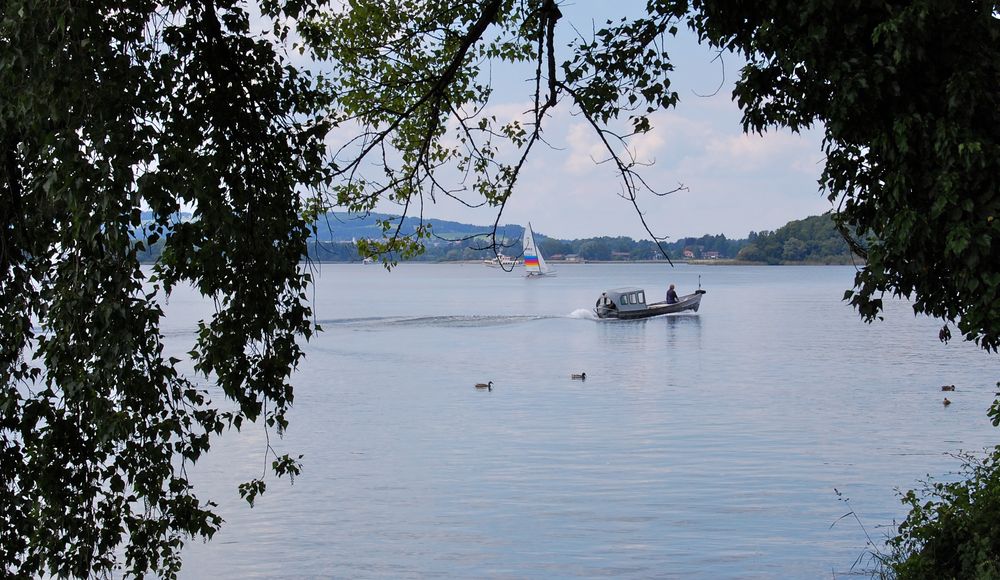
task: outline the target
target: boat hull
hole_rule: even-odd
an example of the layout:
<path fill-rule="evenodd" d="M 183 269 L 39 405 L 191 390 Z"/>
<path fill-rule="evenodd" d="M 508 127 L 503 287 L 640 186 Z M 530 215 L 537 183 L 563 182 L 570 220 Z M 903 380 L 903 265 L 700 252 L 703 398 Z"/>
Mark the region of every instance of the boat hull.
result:
<path fill-rule="evenodd" d="M 493 268 L 502 268 L 509 271 L 521 264 L 522 263 L 518 260 L 504 256 L 502 259 L 495 258 L 483 261 L 485 266 Z"/>
<path fill-rule="evenodd" d="M 689 311 L 697 312 L 700 306 L 701 298 L 705 291 L 699 290 L 694 293 L 679 298 L 678 302 L 671 304 L 660 302 L 649 304 L 645 309 L 631 310 L 624 310 L 612 309 L 602 306 L 595 308 L 595 312 L 598 318 L 627 320 L 640 319 Z"/>

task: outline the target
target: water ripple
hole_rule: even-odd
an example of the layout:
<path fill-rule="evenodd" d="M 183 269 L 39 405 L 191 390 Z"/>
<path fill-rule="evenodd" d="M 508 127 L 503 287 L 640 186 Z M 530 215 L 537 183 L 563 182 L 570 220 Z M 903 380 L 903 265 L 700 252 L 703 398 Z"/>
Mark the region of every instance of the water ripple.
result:
<path fill-rule="evenodd" d="M 864 531 L 840 518 L 847 510 L 833 490 L 842 490 L 869 530 L 905 516 L 894 488 L 908 489 L 924 476 L 955 472 L 961 463 L 950 454 L 960 448 L 977 451 L 996 439 L 987 414 L 1000 365 L 970 344 L 938 342 L 936 322 L 914 317 L 906 304 L 888 302 L 886 322 L 868 326 L 838 300 L 853 278 L 852 268 L 714 268 L 706 275 L 713 283 L 699 314 L 595 324 L 587 307 L 598 288 L 627 284 L 653 288 L 664 276 L 661 266 L 567 266 L 558 278 L 531 283 L 479 269 L 430 265 L 393 274 L 390 285 L 382 273 L 345 266 L 316 290 L 325 332 L 311 340 L 297 375 L 290 428 L 279 442 L 250 427 L 222 439 L 191 473 L 205 499 L 216 500 L 227 523 L 212 542 L 186 545 L 184 577 L 309 578 L 814 578 L 848 575 L 855 558 L 869 548 Z M 235 492 L 237 484 L 257 476 L 268 444 L 304 456 L 305 468 L 293 487 L 276 480 L 250 511 Z M 698 271 L 681 266 L 669 274 L 680 287 L 694 287 Z M 957 384 L 952 406 L 942 407 L 940 384 Z M 473 387 L 494 380 L 492 392 Z M 570 378 L 586 370 L 585 382 Z"/>

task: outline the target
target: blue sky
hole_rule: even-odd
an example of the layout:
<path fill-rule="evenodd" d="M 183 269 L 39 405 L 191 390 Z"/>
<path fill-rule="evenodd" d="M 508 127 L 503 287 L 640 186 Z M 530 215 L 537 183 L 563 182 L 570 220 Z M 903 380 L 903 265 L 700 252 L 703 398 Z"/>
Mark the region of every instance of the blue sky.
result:
<path fill-rule="evenodd" d="M 696 37 L 682 26 L 679 35 L 666 41 L 675 70 L 670 78 L 681 99 L 677 107 L 652 115 L 653 131 L 631 141 L 638 160 L 653 163 L 640 171 L 644 179 L 661 192 L 682 184 L 689 189 L 662 198 L 644 192 L 638 202 L 654 234 L 671 238 L 721 233 L 732 238 L 745 237 L 750 231 L 773 230 L 790 221 L 822 213 L 832 207 L 819 190 L 818 179 L 822 170 L 821 131 L 816 129 L 799 134 L 772 131 L 763 136 L 742 134 L 740 112 L 730 95 L 742 61 L 733 54 L 724 55 L 724 70 L 715 52 L 697 44 Z M 648 237 L 631 203 L 617 195 L 623 190 L 614 166 L 596 164 L 594 158 L 605 158 L 593 129 L 563 100 L 546 122 L 543 136 L 551 146 L 537 145 L 501 218 L 501 223 L 533 224 L 535 231 L 562 239 L 609 235 L 627 235 L 638 239 Z M 563 18 L 558 22 L 557 43 L 567 44 L 577 30 L 588 32 L 602 26 L 607 19 L 642 13 L 646 1 L 579 0 L 561 3 Z M 504 119 L 519 115 L 529 108 L 534 68 L 531 64 L 508 69 L 495 64 L 490 72 L 496 90 L 488 112 Z M 495 208 L 470 209 L 442 195 L 434 204 L 425 199 L 424 217 L 454 220 L 475 224 L 491 224 L 497 216 Z M 376 210 L 400 214 L 401 208 L 383 203 Z"/>

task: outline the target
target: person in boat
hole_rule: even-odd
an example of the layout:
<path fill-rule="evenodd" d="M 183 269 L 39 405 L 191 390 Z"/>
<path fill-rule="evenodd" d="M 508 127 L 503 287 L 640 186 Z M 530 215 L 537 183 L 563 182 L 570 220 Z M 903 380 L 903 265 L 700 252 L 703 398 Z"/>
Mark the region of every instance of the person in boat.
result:
<path fill-rule="evenodd" d="M 666 304 L 674 304 L 678 302 L 678 296 L 675 290 L 675 284 L 670 284 L 666 294 Z"/>

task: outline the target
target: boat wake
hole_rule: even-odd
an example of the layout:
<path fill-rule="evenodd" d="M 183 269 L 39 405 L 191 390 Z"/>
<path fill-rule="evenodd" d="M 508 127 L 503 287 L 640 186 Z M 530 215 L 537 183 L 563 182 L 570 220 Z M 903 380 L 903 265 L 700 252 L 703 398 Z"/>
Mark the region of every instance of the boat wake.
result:
<path fill-rule="evenodd" d="M 597 320 L 597 317 L 593 310 L 583 308 L 575 310 L 568 315 L 568 318 L 580 319 L 593 320 Z"/>
<path fill-rule="evenodd" d="M 422 327 L 442 327 L 446 328 L 463 327 L 484 327 L 512 325 L 554 317 L 537 315 L 454 315 L 450 316 L 367 317 L 361 318 L 332 319 L 317 321 L 322 326 L 332 327 L 377 328 Z"/>
<path fill-rule="evenodd" d="M 543 314 L 531 315 L 455 315 L 367 317 L 327 319 L 318 321 L 318 325 L 329 328 L 380 329 L 407 327 L 440 327 L 445 328 L 468 327 L 492 327 L 507 326 L 543 320 L 562 319 L 599 320 L 593 310 L 579 308 L 566 315 L 547 315 Z"/>

